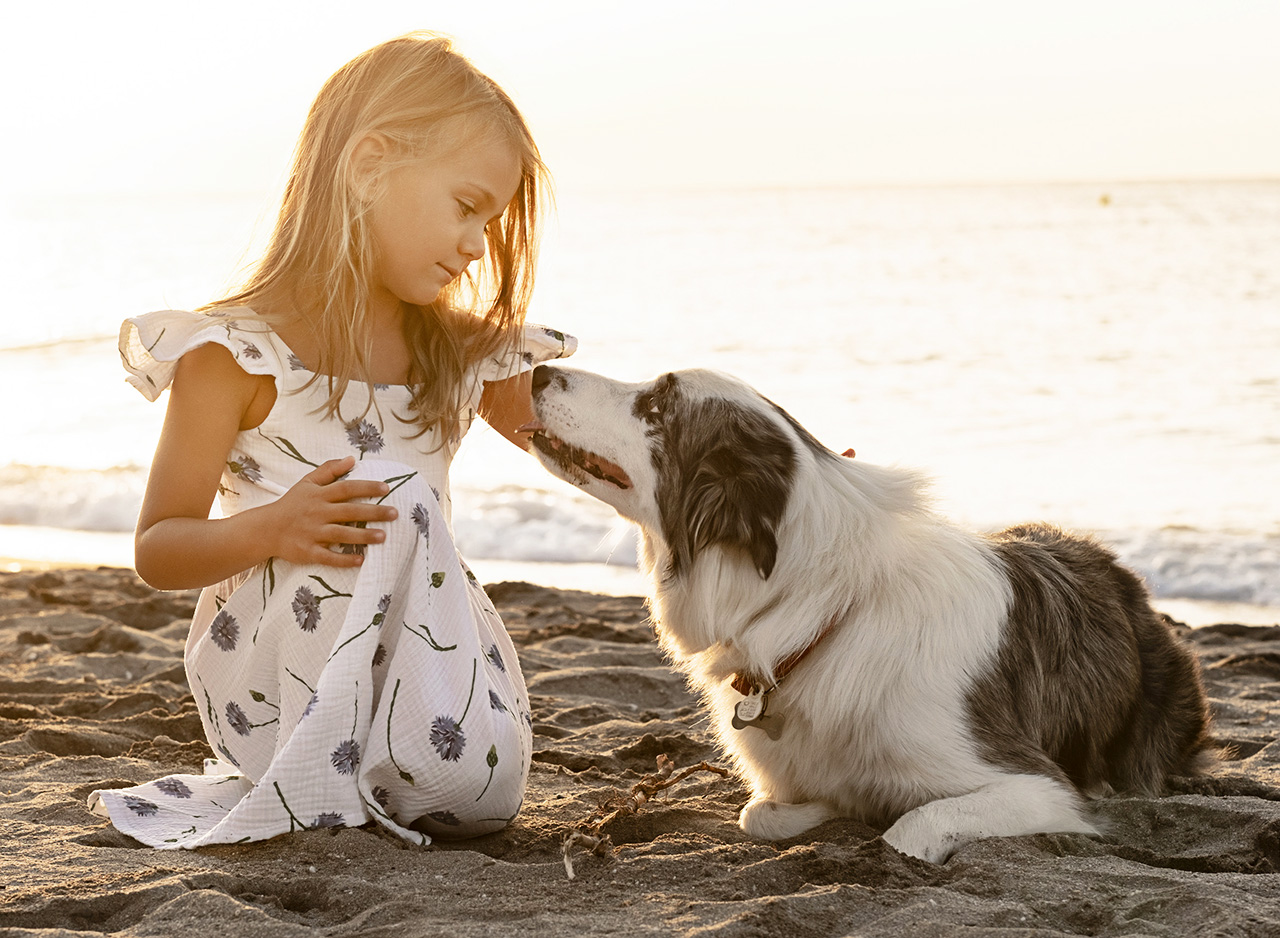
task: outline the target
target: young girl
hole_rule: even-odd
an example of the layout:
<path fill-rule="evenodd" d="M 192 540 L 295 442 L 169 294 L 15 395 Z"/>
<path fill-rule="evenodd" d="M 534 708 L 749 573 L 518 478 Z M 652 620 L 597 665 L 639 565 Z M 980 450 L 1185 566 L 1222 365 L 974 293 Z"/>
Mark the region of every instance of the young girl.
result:
<path fill-rule="evenodd" d="M 89 804 L 125 832 L 150 846 L 171 848 L 262 839 L 301 829 L 377 822 L 414 842 L 487 833 L 508 824 L 520 808 L 531 755 L 530 708 L 512 643 L 482 589 L 458 556 L 451 538 L 447 468 L 475 413 L 519 446 L 530 413 L 528 372 L 536 362 L 571 354 L 574 339 L 523 324 L 533 271 L 539 191 L 545 171 L 524 121 L 508 96 L 439 38 L 414 33 L 376 47 L 344 66 L 323 87 L 304 126 L 277 225 L 265 256 L 242 291 L 198 313 L 163 311 L 125 321 L 119 346 L 132 383 L 150 399 L 172 389 L 136 532 L 136 570 L 158 589 L 203 588 L 185 652 L 187 674 L 215 758 L 201 776 L 172 776 L 132 788 L 95 791 Z M 224 518 L 208 518 L 215 492 Z"/>

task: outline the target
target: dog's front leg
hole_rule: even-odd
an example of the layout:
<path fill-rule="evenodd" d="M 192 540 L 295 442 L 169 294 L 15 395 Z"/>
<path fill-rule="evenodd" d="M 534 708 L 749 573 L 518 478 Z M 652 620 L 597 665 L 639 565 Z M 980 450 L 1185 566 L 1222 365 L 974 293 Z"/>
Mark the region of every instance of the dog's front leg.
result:
<path fill-rule="evenodd" d="M 755 798 L 743 808 L 739 818 L 739 826 L 751 837 L 766 840 L 780 840 L 790 838 L 838 815 L 831 807 L 821 802 L 809 802 L 793 804 L 772 801 L 764 798 Z"/>
<path fill-rule="evenodd" d="M 1019 775 L 1007 777 L 966 794 L 929 802 L 903 815 L 883 835 L 886 842 L 900 852 L 933 863 L 942 863 L 956 850 L 968 842 L 986 837 L 1013 836 L 1042 832 L 1073 832 L 1097 834 L 1097 830 L 1081 813 L 1082 801 L 1076 793 L 1058 781 L 1039 775 Z"/>

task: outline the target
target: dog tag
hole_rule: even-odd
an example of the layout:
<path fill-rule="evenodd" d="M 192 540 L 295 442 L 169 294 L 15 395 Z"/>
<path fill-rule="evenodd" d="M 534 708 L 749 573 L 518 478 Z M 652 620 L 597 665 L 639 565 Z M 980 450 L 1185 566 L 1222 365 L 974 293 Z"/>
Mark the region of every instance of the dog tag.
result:
<path fill-rule="evenodd" d="M 758 688 L 735 706 L 735 715 L 730 721 L 735 730 L 742 730 L 748 727 L 754 727 L 763 731 L 771 740 L 776 740 L 780 737 L 784 720 L 782 714 L 768 714 L 768 693 Z"/>
<path fill-rule="evenodd" d="M 757 720 L 766 712 L 768 697 L 760 687 L 755 687 L 750 695 L 739 701 L 735 708 L 735 729 L 738 723 L 748 724 Z"/>

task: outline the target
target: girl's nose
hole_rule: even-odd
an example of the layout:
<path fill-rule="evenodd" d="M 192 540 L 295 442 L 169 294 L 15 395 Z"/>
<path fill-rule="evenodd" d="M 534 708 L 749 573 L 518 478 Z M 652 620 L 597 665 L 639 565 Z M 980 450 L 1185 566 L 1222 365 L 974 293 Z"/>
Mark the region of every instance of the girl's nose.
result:
<path fill-rule="evenodd" d="M 469 229 L 459 245 L 460 253 L 471 261 L 478 261 L 485 255 L 486 243 L 483 229 Z"/>

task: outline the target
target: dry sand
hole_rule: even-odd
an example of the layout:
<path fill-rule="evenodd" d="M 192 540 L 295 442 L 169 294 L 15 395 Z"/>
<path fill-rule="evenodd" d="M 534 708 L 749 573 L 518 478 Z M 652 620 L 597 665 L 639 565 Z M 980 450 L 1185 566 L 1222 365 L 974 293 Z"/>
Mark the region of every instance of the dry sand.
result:
<path fill-rule="evenodd" d="M 938 867 L 897 855 L 867 825 L 834 820 L 791 842 L 751 843 L 733 823 L 746 795 L 738 782 L 701 771 L 639 808 L 602 824 L 615 846 L 609 855 L 575 854 L 576 879 L 569 881 L 560 854 L 566 833 L 599 821 L 666 753 L 679 768 L 718 759 L 694 701 L 655 650 L 642 601 L 507 583 L 488 587 L 520 650 L 534 709 L 535 753 L 525 809 L 509 830 L 477 840 L 418 849 L 367 828 L 303 832 L 256 844 L 167 853 L 145 849 L 85 811 L 85 797 L 93 788 L 130 785 L 176 771 L 197 771 L 208 752 L 183 674 L 181 648 L 194 593 L 155 594 L 126 569 L 0 573 L 0 937 L 87 935 L 371 936 L 592 935 L 759 936 L 1129 935 L 1280 936 L 1280 628 L 1215 625 L 1189 634 L 1204 663 L 1221 739 L 1237 749 L 1212 777 L 1175 780 L 1165 798 L 1116 798 L 1100 805 L 1109 836 L 1043 835 L 980 842 Z"/>

